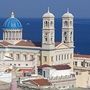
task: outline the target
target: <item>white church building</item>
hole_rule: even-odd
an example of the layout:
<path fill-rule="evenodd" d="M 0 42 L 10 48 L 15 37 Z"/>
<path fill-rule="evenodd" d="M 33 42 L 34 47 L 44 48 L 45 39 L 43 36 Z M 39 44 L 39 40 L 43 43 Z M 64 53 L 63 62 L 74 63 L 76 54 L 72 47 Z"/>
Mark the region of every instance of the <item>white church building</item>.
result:
<path fill-rule="evenodd" d="M 28 68 L 33 67 L 33 63 L 35 64 L 37 63 L 38 67 L 40 65 L 48 64 L 46 65 L 55 65 L 66 64 L 71 65 L 71 64 L 73 60 L 74 47 L 73 34 L 73 20 L 74 16 L 68 11 L 62 16 L 62 41 L 60 42 L 55 42 L 55 18 L 54 14 L 51 13 L 48 8 L 48 10 L 42 17 L 43 21 L 42 30 L 42 38 L 41 45 L 36 43 L 34 43 L 30 40 L 24 40 L 22 37 L 23 26 L 22 25 L 20 21 L 16 18 L 14 13 L 12 11 L 11 16 L 11 17 L 6 20 L 4 24 L 3 33 L 3 40 L 0 40 L 0 64 L 7 65 L 12 65 L 19 68 Z M 36 60 L 35 63 L 33 62 L 32 61 Z"/>
<path fill-rule="evenodd" d="M 34 43 L 33 41 L 29 40 L 25 40 L 22 38 L 23 32 L 23 27 L 21 23 L 15 16 L 14 12 L 12 12 L 10 17 L 7 19 L 3 25 L 4 26 L 3 31 L 3 40 L 0 40 L 0 65 L 3 66 L 14 66 L 24 71 L 33 71 L 33 68 L 36 72 L 35 71 L 36 75 L 39 68 L 42 69 L 42 75 L 51 81 L 56 87 L 60 88 L 64 88 L 83 87 L 90 87 L 90 55 L 84 55 L 74 54 L 74 38 L 73 40 L 74 34 L 73 21 L 74 17 L 69 11 L 69 10 L 64 14 L 62 16 L 62 38 L 61 42 L 56 42 L 55 39 L 55 17 L 53 13 L 51 13 L 49 9 L 48 10 L 42 17 L 43 22 L 42 25 L 42 39 L 41 44 L 39 43 Z M 74 74 L 73 72 L 74 70 Z M 66 82 L 63 82 L 64 81 Z"/>

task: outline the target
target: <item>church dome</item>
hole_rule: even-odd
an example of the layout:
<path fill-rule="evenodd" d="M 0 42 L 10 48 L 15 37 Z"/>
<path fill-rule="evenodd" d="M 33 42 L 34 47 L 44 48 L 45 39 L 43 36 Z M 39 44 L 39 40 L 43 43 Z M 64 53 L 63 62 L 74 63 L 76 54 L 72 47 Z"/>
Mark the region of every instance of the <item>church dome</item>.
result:
<path fill-rule="evenodd" d="M 20 21 L 16 18 L 14 17 L 14 13 L 12 11 L 11 17 L 6 20 L 4 24 L 4 29 L 22 29 L 22 25 Z"/>
<path fill-rule="evenodd" d="M 67 12 L 62 16 L 63 18 L 67 17 L 72 18 L 74 17 L 73 14 L 70 13 L 68 9 Z"/>
<path fill-rule="evenodd" d="M 55 17 L 54 14 L 53 14 L 49 11 L 49 7 L 48 9 L 48 12 L 43 15 L 43 18 L 47 17 L 45 18 L 49 17 L 54 18 Z"/>

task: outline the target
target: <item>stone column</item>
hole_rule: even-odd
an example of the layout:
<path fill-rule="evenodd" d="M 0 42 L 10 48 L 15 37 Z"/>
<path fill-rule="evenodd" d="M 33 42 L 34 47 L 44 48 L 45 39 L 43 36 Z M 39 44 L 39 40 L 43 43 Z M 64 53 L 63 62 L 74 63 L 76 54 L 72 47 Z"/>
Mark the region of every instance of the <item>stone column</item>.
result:
<path fill-rule="evenodd" d="M 22 39 L 22 30 L 21 32 L 21 41 Z"/>

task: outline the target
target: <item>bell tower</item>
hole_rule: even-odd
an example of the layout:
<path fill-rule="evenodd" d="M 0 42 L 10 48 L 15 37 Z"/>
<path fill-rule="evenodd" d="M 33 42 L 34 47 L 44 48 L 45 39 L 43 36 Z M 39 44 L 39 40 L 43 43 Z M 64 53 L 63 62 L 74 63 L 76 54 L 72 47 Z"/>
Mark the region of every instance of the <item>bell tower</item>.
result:
<path fill-rule="evenodd" d="M 50 11 L 48 7 L 48 11 L 43 15 L 43 23 L 42 36 L 42 46 L 41 59 L 42 61 L 41 62 L 42 66 L 43 64 L 52 65 L 54 64 L 55 57 L 54 56 L 55 42 L 55 32 L 54 21 L 54 17 L 55 17 Z"/>
<path fill-rule="evenodd" d="M 69 9 L 67 9 L 67 11 L 62 17 L 62 43 L 63 43 L 69 46 L 69 47 L 73 47 L 74 46 L 73 37 L 73 20 L 74 16 L 69 12 Z"/>
<path fill-rule="evenodd" d="M 54 15 L 51 13 L 50 12 L 48 7 L 48 11 L 43 15 L 43 24 L 42 37 L 42 48 L 45 49 L 53 49 L 55 46 L 55 35 L 54 22 Z"/>

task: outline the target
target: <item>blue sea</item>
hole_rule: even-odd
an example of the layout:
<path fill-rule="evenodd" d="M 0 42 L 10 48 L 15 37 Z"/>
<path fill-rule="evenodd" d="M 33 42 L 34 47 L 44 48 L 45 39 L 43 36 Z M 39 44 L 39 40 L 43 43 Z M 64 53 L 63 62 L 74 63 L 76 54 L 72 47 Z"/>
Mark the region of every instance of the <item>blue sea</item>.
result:
<path fill-rule="evenodd" d="M 90 19 L 75 19 L 74 22 L 74 37 L 75 53 L 84 54 L 90 54 Z M 38 18 L 39 19 L 35 18 L 22 18 L 18 19 L 20 20 L 23 26 L 23 39 L 31 40 L 35 42 L 41 42 L 42 28 L 42 19 Z M 61 32 L 62 28 L 61 30 L 62 23 L 60 18 L 56 19 L 55 20 L 55 32 L 56 36 L 55 34 L 56 41 L 61 41 L 61 34 L 62 34 Z M 2 34 L 3 30 L 3 23 L 4 23 L 6 19 L 5 18 L 1 18 L 0 21 L 0 39 L 2 39 L 2 35 L 4 34 Z"/>

